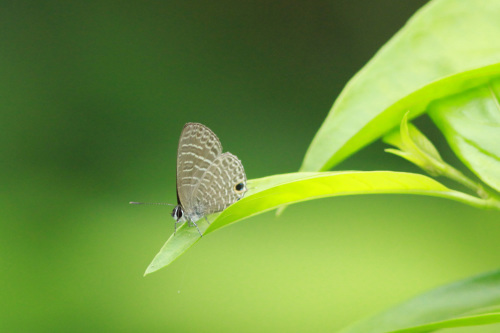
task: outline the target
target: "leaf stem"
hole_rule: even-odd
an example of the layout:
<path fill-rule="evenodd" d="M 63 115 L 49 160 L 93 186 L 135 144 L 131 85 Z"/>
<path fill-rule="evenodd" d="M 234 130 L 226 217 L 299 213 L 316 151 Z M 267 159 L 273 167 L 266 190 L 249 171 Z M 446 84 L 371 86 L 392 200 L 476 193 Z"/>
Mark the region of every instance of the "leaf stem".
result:
<path fill-rule="evenodd" d="M 485 198 L 480 198 L 457 191 L 453 191 L 453 193 L 449 193 L 444 196 L 469 205 L 477 208 L 493 210 L 500 210 L 500 201 L 493 197 Z"/>
<path fill-rule="evenodd" d="M 472 180 L 466 176 L 461 172 L 455 168 L 448 164 L 445 164 L 445 167 L 443 171 L 442 175 L 459 183 L 470 189 L 479 195 L 482 199 L 487 199 L 491 198 L 491 196 L 480 183 L 476 182 Z"/>

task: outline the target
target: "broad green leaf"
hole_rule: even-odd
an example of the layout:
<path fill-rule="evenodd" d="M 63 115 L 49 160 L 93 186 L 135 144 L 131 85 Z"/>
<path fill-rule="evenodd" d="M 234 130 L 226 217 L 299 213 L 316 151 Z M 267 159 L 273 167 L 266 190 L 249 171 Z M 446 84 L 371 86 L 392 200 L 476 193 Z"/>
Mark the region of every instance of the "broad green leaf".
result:
<path fill-rule="evenodd" d="M 302 171 L 311 171 L 328 170 L 364 146 L 380 137 L 398 125 L 405 112 L 411 110 L 411 117 L 415 117 L 422 113 L 433 100 L 455 94 L 475 86 L 483 84 L 500 73 L 500 0 L 479 0 L 436 0 L 430 2 L 414 15 L 402 29 L 388 42 L 377 53 L 348 83 L 336 101 L 308 149 L 301 168 Z"/>
<path fill-rule="evenodd" d="M 480 179 L 493 188 L 500 192 L 500 106 L 499 102 L 500 96 L 500 79 L 487 85 L 473 89 L 459 95 L 452 96 L 435 102 L 429 108 L 429 114 L 433 120 L 443 133 L 454 152 Z"/>
<path fill-rule="evenodd" d="M 340 196 L 360 194 L 395 193 L 426 195 L 448 198 L 476 206 L 500 209 L 498 202 L 486 201 L 459 192 L 453 191 L 431 178 L 417 174 L 384 171 L 364 172 L 353 172 L 344 172 L 295 173 L 279 175 L 247 181 L 249 190 L 245 197 L 229 207 L 220 214 L 209 216 L 210 226 L 203 219 L 197 222 L 201 231 L 205 236 L 220 228 L 244 219 L 276 208 L 280 206 L 323 197 Z M 169 264 L 201 239 L 197 230 L 185 224 L 178 229 L 176 234 L 170 237 L 147 269 L 145 274 L 151 273 Z"/>
<path fill-rule="evenodd" d="M 429 332 L 444 328 L 490 324 L 500 322 L 500 271 L 494 271 L 437 288 L 407 301 L 395 307 L 345 329 L 340 332 L 345 333 L 371 333 L 394 332 Z"/>

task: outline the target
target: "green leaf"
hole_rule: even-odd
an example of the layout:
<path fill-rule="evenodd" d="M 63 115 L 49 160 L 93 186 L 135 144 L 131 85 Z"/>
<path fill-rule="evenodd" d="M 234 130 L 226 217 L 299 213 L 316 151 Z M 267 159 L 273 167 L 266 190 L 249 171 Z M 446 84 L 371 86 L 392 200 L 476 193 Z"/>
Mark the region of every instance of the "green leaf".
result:
<path fill-rule="evenodd" d="M 391 132 L 382 139 L 386 142 L 400 148 L 400 150 L 392 149 L 386 149 L 385 151 L 398 155 L 408 160 L 421 168 L 433 176 L 438 176 L 444 173 L 446 169 L 446 164 L 442 159 L 440 155 L 432 143 L 412 124 L 408 122 L 408 116 L 409 112 L 407 112 L 401 121 L 400 130 Z"/>
<path fill-rule="evenodd" d="M 371 333 L 394 332 L 429 332 L 444 328 L 490 324 L 500 322 L 500 271 L 494 271 L 437 288 L 407 301 L 395 307 L 345 329 L 340 332 L 345 333 Z"/>
<path fill-rule="evenodd" d="M 364 172 L 353 172 L 346 172 L 291 173 L 262 178 L 248 181 L 247 185 L 249 190 L 246 196 L 226 209 L 222 213 L 208 217 L 211 222 L 209 226 L 203 219 L 197 222 L 201 231 L 205 236 L 216 230 L 251 216 L 255 215 L 289 204 L 325 197 L 361 194 L 394 193 L 414 194 L 434 196 L 452 199 L 479 207 L 500 209 L 497 202 L 485 201 L 459 192 L 453 191 L 436 181 L 428 177 L 416 174 L 384 171 Z M 189 227 L 185 224 L 178 228 L 176 235 L 170 237 L 147 269 L 145 274 L 151 273 L 169 264 L 201 239 L 196 228 Z"/>
<path fill-rule="evenodd" d="M 310 145 L 300 170 L 305 171 L 328 170 L 364 146 L 380 137 L 398 125 L 405 112 L 411 110 L 411 117 L 415 117 L 424 112 L 429 104 L 433 100 L 451 95 L 482 84 L 500 74 L 500 1 L 494 0 L 475 1 L 471 0 L 441 0 L 430 2 L 414 15 L 404 27 L 370 60 L 366 66 L 351 79 L 334 104 L 330 112 Z"/>
<path fill-rule="evenodd" d="M 498 80 L 487 85 L 473 89 L 459 95 L 452 96 L 435 102 L 429 108 L 429 114 L 433 120 L 443 133 L 455 154 L 483 181 L 490 186 L 500 192 L 500 105 L 499 101 L 500 91 L 500 81 Z"/>
<path fill-rule="evenodd" d="M 421 168 L 432 176 L 445 176 L 469 188 L 478 194 L 482 198 L 487 199 L 493 196 L 480 184 L 470 179 L 457 169 L 445 162 L 430 140 L 413 125 L 407 122 L 408 116 L 407 112 L 401 122 L 400 131 L 393 130 L 383 137 L 384 142 L 389 143 L 401 149 L 385 149 L 386 152 L 392 153 L 408 160 Z"/>

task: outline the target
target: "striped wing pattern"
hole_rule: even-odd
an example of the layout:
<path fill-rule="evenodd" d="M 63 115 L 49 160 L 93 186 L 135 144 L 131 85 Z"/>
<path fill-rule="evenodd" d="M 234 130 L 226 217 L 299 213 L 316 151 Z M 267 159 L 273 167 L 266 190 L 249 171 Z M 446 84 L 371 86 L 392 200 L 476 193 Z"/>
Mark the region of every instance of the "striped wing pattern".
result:
<path fill-rule="evenodd" d="M 187 123 L 184 127 L 181 134 L 178 147 L 177 160 L 177 189 L 178 203 L 188 212 L 192 210 L 193 204 L 192 200 L 194 191 L 207 170 L 222 153 L 222 147 L 218 138 L 210 129 L 203 125 L 198 123 Z"/>
<path fill-rule="evenodd" d="M 194 190 L 192 202 L 194 203 L 192 211 L 187 211 L 187 214 L 192 216 L 194 219 L 198 219 L 206 215 L 221 211 L 243 197 L 246 191 L 246 177 L 242 163 L 235 155 L 227 152 L 219 156 L 209 167 Z M 240 184 L 241 188 L 237 185 Z"/>

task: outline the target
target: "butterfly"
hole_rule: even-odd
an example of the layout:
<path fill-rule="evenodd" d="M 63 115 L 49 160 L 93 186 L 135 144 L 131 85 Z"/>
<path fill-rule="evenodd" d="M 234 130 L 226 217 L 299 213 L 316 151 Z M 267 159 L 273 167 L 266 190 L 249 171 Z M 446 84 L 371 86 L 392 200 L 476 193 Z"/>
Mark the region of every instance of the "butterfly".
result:
<path fill-rule="evenodd" d="M 236 156 L 228 152 L 222 154 L 222 146 L 217 136 L 207 127 L 199 123 L 187 123 L 182 130 L 178 146 L 176 180 L 177 204 L 171 214 L 175 221 L 175 232 L 179 223 L 183 223 L 187 221 L 189 226 L 195 226 L 202 237 L 202 234 L 196 222 L 203 218 L 209 223 L 207 215 L 220 212 L 243 197 L 247 191 L 246 176 L 242 163 Z M 137 202 L 130 202 L 136 204 L 142 204 Z"/>

